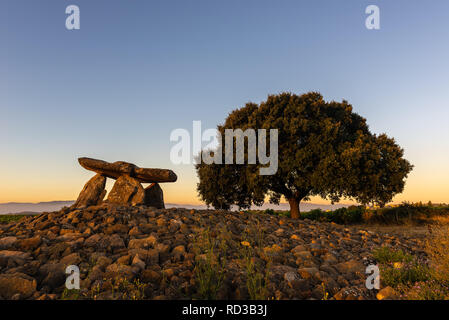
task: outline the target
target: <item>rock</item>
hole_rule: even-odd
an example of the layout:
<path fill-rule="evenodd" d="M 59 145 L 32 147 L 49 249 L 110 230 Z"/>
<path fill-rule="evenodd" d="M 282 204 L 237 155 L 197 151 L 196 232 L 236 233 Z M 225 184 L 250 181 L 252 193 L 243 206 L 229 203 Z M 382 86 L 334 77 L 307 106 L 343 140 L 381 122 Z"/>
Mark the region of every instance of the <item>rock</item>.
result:
<path fill-rule="evenodd" d="M 109 258 L 105 256 L 99 256 L 96 262 L 96 266 L 98 266 L 101 270 L 105 270 L 108 265 L 112 264 L 112 260 Z"/>
<path fill-rule="evenodd" d="M 0 250 L 0 258 L 7 259 L 15 259 L 24 260 L 32 258 L 30 257 L 32 256 L 28 253 L 23 252 L 19 251 L 2 250 L 1 252 Z"/>
<path fill-rule="evenodd" d="M 143 248 L 148 248 L 154 246 L 156 243 L 156 238 L 153 236 L 149 236 L 149 237 L 142 239 L 134 239 L 130 240 L 128 245 L 128 249 Z"/>
<path fill-rule="evenodd" d="M 126 175 L 135 178 L 139 182 L 144 183 L 167 182 L 174 182 L 178 179 L 176 175 L 172 170 L 165 169 L 140 168 L 133 164 L 121 161 L 110 163 L 105 161 L 88 158 L 79 158 L 78 160 L 81 166 L 88 170 L 96 172 L 110 178 L 117 179 L 124 175 Z"/>
<path fill-rule="evenodd" d="M 128 280 L 128 281 L 134 278 L 135 276 L 130 266 L 123 265 L 116 263 L 110 265 L 106 268 L 105 277 L 108 278 L 112 279 L 123 278 Z"/>
<path fill-rule="evenodd" d="M 88 247 L 93 247 L 97 246 L 97 245 L 101 238 L 101 235 L 97 234 L 95 234 L 89 237 L 89 238 L 85 240 L 84 244 Z"/>
<path fill-rule="evenodd" d="M 124 205 L 137 205 L 144 204 L 145 196 L 145 191 L 140 183 L 135 179 L 129 176 L 123 175 L 118 178 L 108 196 L 107 202 Z"/>
<path fill-rule="evenodd" d="M 128 234 L 131 236 L 133 236 L 140 235 L 141 233 L 138 227 L 136 226 L 134 227 L 130 230 Z"/>
<path fill-rule="evenodd" d="M 319 271 L 317 268 L 311 267 L 313 268 L 302 268 L 298 269 L 298 273 L 300 274 L 303 279 L 309 279 L 315 276 Z"/>
<path fill-rule="evenodd" d="M 313 257 L 310 251 L 301 251 L 297 252 L 296 250 L 295 255 L 298 259 L 299 258 L 304 261 L 305 260 L 313 259 L 311 258 Z"/>
<path fill-rule="evenodd" d="M 11 249 L 17 242 L 17 237 L 9 236 L 10 237 L 1 238 L 0 241 L 0 250 Z"/>
<path fill-rule="evenodd" d="M 284 280 L 288 281 L 286 282 L 291 282 L 295 280 L 299 280 L 299 277 L 297 273 L 295 272 L 293 272 L 289 271 L 291 272 L 286 272 L 284 275 Z"/>
<path fill-rule="evenodd" d="M 64 257 L 60 262 L 61 263 L 66 267 L 70 265 L 78 265 L 82 260 L 79 254 L 80 253 L 73 253 Z"/>
<path fill-rule="evenodd" d="M 35 279 L 22 273 L 14 273 L 10 274 L 0 274 L 0 295 L 6 299 L 11 299 L 19 293 L 21 299 L 25 299 L 31 297 L 36 291 L 37 283 Z"/>
<path fill-rule="evenodd" d="M 176 247 L 172 250 L 172 254 L 174 257 L 175 261 L 181 261 L 183 256 L 184 256 L 185 252 L 185 247 L 182 245 L 180 245 Z"/>
<path fill-rule="evenodd" d="M 334 265 L 338 272 L 343 273 L 341 274 L 351 273 L 364 274 L 366 268 L 361 261 L 355 260 L 352 260 L 344 262 Z"/>
<path fill-rule="evenodd" d="M 163 192 L 161 188 L 158 183 L 153 183 L 145 189 L 145 199 L 144 201 L 145 205 L 157 208 L 158 209 L 163 209 L 165 208 L 163 196 Z"/>
<path fill-rule="evenodd" d="M 376 298 L 379 300 L 392 300 L 397 299 L 397 294 L 393 288 L 389 286 L 382 289 L 377 293 Z"/>
<path fill-rule="evenodd" d="M 151 249 L 149 250 L 148 250 L 146 259 L 148 264 L 151 265 L 155 265 L 159 264 L 159 251 L 155 249 Z"/>
<path fill-rule="evenodd" d="M 73 208 L 82 208 L 96 205 L 100 204 L 103 200 L 106 193 L 105 187 L 106 181 L 106 176 L 99 174 L 97 174 L 86 183 L 83 189 L 80 193 L 77 200 L 73 206 Z"/>
<path fill-rule="evenodd" d="M 142 279 L 144 282 L 159 283 L 160 279 L 161 281 L 162 276 L 161 274 L 153 270 L 144 270 L 141 275 Z"/>
<path fill-rule="evenodd" d="M 144 270 L 145 268 L 145 264 L 140 258 L 138 254 L 133 258 L 132 264 L 133 266 L 137 266 L 140 270 Z"/>
<path fill-rule="evenodd" d="M 127 255 L 123 256 L 117 259 L 117 263 L 120 264 L 125 265 L 129 265 L 130 263 L 131 257 L 130 255 Z"/>
<path fill-rule="evenodd" d="M 35 237 L 27 239 L 20 241 L 20 247 L 25 250 L 28 251 L 34 250 L 35 249 L 41 244 L 42 240 L 40 236 L 35 236 Z"/>
<path fill-rule="evenodd" d="M 310 290 L 310 285 L 309 280 L 305 279 L 296 279 L 289 282 L 288 283 L 289 286 L 296 291 L 302 292 L 306 292 Z"/>
<path fill-rule="evenodd" d="M 50 287 L 52 289 L 58 288 L 64 284 L 66 279 L 65 266 L 61 263 L 47 263 L 49 264 L 42 265 L 39 270 L 42 279 L 41 285 Z"/>
<path fill-rule="evenodd" d="M 107 242 L 107 246 L 111 247 L 112 249 L 116 249 L 125 248 L 125 244 L 122 238 L 117 234 L 112 234 L 114 235 L 109 236 L 106 241 Z"/>

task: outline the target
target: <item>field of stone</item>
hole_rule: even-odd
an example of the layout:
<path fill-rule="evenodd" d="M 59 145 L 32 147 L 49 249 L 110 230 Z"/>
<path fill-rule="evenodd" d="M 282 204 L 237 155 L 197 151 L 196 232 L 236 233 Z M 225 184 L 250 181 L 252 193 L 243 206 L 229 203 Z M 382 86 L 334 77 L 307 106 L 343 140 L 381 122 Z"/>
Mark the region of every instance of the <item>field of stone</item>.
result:
<path fill-rule="evenodd" d="M 0 298 L 5 299 L 336 299 L 374 299 L 379 298 L 378 290 L 367 290 L 365 283 L 365 266 L 376 262 L 373 256 L 374 249 L 386 246 L 424 257 L 423 237 L 411 237 L 372 231 L 355 226 L 347 227 L 332 223 L 293 219 L 275 215 L 210 210 L 158 209 L 145 206 L 123 206 L 105 203 L 83 209 L 65 208 L 58 212 L 44 213 L 0 225 Z M 80 290 L 68 290 L 65 285 L 67 275 L 65 271 L 70 264 L 80 268 Z"/>

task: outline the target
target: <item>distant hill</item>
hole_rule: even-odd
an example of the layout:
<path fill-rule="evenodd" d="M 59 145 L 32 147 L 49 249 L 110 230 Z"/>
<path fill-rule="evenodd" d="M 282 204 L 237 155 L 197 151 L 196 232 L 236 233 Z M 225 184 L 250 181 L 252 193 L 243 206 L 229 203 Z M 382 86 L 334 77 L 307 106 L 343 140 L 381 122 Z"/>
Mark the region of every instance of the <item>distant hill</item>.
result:
<path fill-rule="evenodd" d="M 0 204 L 0 214 L 34 214 L 42 212 L 48 212 L 57 211 L 66 206 L 71 206 L 75 201 L 52 201 L 50 202 L 28 203 L 21 203 L 13 202 Z M 301 211 L 308 211 L 319 208 L 325 210 L 332 210 L 343 207 L 347 207 L 347 204 L 339 204 L 331 205 L 307 203 L 301 203 Z M 251 209 L 256 210 L 263 210 L 267 209 L 280 210 L 289 210 L 289 206 L 286 202 L 279 205 L 275 205 L 266 203 L 260 207 L 252 206 Z M 165 203 L 166 208 L 175 208 L 198 209 L 207 209 L 206 205 L 177 204 L 171 203 Z M 237 207 L 233 206 L 230 210 L 237 210 Z"/>
<path fill-rule="evenodd" d="M 71 206 L 75 201 L 52 201 L 50 202 L 28 203 L 19 203 L 15 202 L 5 203 L 0 204 L 0 214 L 8 214 L 10 213 L 15 214 L 17 213 L 26 214 L 44 212 L 48 212 L 60 210 L 63 206 Z"/>

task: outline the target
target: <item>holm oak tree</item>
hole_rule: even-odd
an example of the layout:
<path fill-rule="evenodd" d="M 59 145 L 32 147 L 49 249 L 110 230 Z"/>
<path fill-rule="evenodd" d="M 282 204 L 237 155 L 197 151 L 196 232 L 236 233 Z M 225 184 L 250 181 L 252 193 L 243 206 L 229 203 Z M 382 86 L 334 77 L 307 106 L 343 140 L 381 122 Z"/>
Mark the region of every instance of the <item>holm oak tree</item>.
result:
<path fill-rule="evenodd" d="M 216 152 L 221 152 L 224 160 L 224 134 L 226 129 L 240 129 L 244 132 L 248 129 L 278 129 L 278 171 L 272 175 L 259 175 L 259 168 L 264 167 L 262 163 L 250 164 L 224 164 L 215 163 L 209 164 L 198 161 L 196 168 L 199 179 L 197 189 L 201 199 L 207 204 L 222 209 L 228 209 L 232 204 L 242 208 L 249 208 L 252 204 L 261 205 L 268 196 L 271 203 L 278 203 L 283 195 L 288 202 L 292 218 L 299 218 L 299 205 L 302 200 L 307 200 L 312 196 L 319 196 L 337 203 L 341 198 L 353 199 L 363 204 L 374 203 L 382 206 L 403 190 L 406 178 L 413 167 L 403 156 L 403 149 L 391 138 L 384 134 L 378 135 L 371 133 L 365 119 L 353 111 L 352 107 L 347 101 L 337 102 L 326 102 L 320 93 L 311 92 L 301 95 L 286 93 L 268 96 L 267 100 L 259 104 L 248 103 L 243 107 L 230 113 L 223 124 L 218 126 L 220 147 L 215 150 L 206 150 L 212 155 Z M 248 148 L 244 148 L 246 161 L 248 156 Z"/>

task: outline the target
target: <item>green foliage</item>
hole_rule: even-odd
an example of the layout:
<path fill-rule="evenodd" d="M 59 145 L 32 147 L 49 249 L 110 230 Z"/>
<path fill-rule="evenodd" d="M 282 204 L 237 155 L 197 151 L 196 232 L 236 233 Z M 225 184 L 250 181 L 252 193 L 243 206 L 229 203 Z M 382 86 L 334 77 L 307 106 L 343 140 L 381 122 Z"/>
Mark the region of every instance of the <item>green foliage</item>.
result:
<path fill-rule="evenodd" d="M 0 224 L 6 224 L 12 222 L 18 221 L 23 218 L 27 216 L 28 215 L 0 215 Z"/>
<path fill-rule="evenodd" d="M 320 209 L 316 209 L 305 212 L 300 212 L 300 219 L 307 219 L 324 222 L 332 222 L 340 224 L 351 224 L 358 223 L 362 222 L 364 210 L 364 208 L 362 207 L 353 206 L 348 208 L 340 208 L 333 211 L 324 211 Z"/>
<path fill-rule="evenodd" d="M 367 209 L 363 206 L 351 206 L 347 208 L 341 208 L 331 211 L 325 211 L 320 209 L 316 209 L 305 212 L 300 212 L 299 219 L 306 219 L 323 222 L 331 222 L 341 224 L 374 223 L 391 225 L 392 224 L 420 224 L 424 222 L 429 222 L 431 218 L 449 216 L 449 206 L 445 205 L 434 206 L 430 205 L 404 203 L 398 206 L 375 209 Z M 273 215 L 290 217 L 290 211 L 276 211 L 269 208 L 264 211 L 248 210 L 247 212 L 258 214 L 263 213 Z"/>
<path fill-rule="evenodd" d="M 402 250 L 394 250 L 389 247 L 382 247 L 374 250 L 373 255 L 377 262 L 383 264 L 390 264 L 396 262 L 410 263 L 413 259 L 413 256 L 403 252 Z"/>
<path fill-rule="evenodd" d="M 63 300 L 77 300 L 80 298 L 80 294 L 79 290 L 75 289 L 70 289 L 65 288 L 62 294 L 60 299 Z"/>
<path fill-rule="evenodd" d="M 299 202 L 317 195 L 335 202 L 343 197 L 352 198 L 363 204 L 371 202 L 383 205 L 403 190 L 406 178 L 413 166 L 403 158 L 403 150 L 390 138 L 383 134 L 378 136 L 371 133 L 365 119 L 352 111 L 352 107 L 347 101 L 337 102 L 326 102 L 320 93 L 312 92 L 300 96 L 289 93 L 268 96 L 267 100 L 259 104 L 248 103 L 243 107 L 230 113 L 223 124 L 217 127 L 220 133 L 218 150 L 213 150 L 213 155 L 221 155 L 221 159 L 225 160 L 224 135 L 225 129 L 278 129 L 278 171 L 273 175 L 261 176 L 258 169 L 267 166 L 260 163 L 248 164 L 248 148 L 245 148 L 245 165 L 231 164 L 206 164 L 201 162 L 196 165 L 199 182 L 197 189 L 201 198 L 206 204 L 222 209 L 228 209 L 233 203 L 241 208 L 249 208 L 252 204 L 260 205 L 267 195 L 272 203 L 278 203 L 283 195 L 290 203 L 292 218 L 299 218 Z M 345 216 L 343 220 L 353 218 Z"/>
<path fill-rule="evenodd" d="M 386 286 L 396 287 L 400 285 L 408 285 L 413 284 L 417 282 L 424 282 L 430 279 L 431 277 L 429 268 L 427 266 L 414 262 L 410 263 L 406 264 L 400 268 L 396 268 L 389 266 L 381 266 L 380 270 L 381 274 L 381 279 L 382 283 Z"/>

